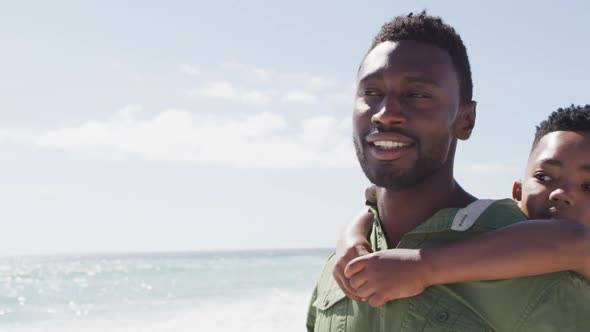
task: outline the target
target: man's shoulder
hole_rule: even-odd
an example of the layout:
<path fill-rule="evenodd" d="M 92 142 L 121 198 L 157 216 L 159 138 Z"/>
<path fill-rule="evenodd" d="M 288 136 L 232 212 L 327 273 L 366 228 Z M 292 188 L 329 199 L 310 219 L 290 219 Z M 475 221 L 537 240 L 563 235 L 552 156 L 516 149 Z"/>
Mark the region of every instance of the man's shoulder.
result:
<path fill-rule="evenodd" d="M 430 218 L 407 234 L 412 235 L 429 233 L 432 234 L 440 234 L 434 237 L 440 240 L 451 234 L 453 235 L 448 238 L 456 240 L 463 238 L 471 237 L 481 233 L 500 228 L 525 220 L 526 217 L 514 201 L 510 199 L 493 200 L 489 199 L 477 200 L 462 208 L 447 208 L 439 210 Z"/>
<path fill-rule="evenodd" d="M 495 229 L 503 227 L 525 220 L 526 216 L 518 206 L 514 200 L 510 199 L 502 199 L 498 200 L 493 200 L 491 204 L 481 213 L 475 224 L 480 227 L 491 229 Z"/>

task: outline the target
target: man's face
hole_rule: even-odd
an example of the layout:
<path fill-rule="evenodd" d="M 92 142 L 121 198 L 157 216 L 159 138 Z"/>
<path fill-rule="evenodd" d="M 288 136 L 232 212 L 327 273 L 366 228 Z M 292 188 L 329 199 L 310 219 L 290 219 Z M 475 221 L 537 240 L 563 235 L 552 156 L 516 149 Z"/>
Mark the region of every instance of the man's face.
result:
<path fill-rule="evenodd" d="M 532 151 L 526 168 L 524 181 L 515 183 L 513 194 L 514 198 L 519 201 L 522 211 L 531 219 L 566 219 L 576 221 L 590 226 L 590 133 L 586 132 L 562 131 L 556 131 L 543 136 Z"/>
<path fill-rule="evenodd" d="M 443 167 L 452 167 L 455 144 L 455 124 L 460 108 L 460 96 L 458 76 L 448 53 L 444 50 L 428 44 L 412 41 L 389 42 L 379 44 L 367 54 L 359 69 L 353 119 L 354 130 L 353 135 L 357 156 L 362 168 L 369 180 L 379 186 L 391 189 L 403 189 L 422 181 Z"/>

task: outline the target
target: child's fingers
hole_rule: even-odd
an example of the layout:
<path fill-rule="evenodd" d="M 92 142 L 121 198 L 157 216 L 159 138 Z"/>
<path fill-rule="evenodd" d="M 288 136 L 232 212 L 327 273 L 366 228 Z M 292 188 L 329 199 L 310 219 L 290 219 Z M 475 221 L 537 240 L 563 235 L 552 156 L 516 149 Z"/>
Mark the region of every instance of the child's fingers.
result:
<path fill-rule="evenodd" d="M 369 301 L 368 301 L 371 306 L 376 308 L 386 303 L 386 300 L 382 296 L 377 293 L 374 293 L 369 299 Z"/>
<path fill-rule="evenodd" d="M 358 301 L 362 299 L 356 295 L 355 291 L 350 285 L 348 279 L 344 278 L 340 275 L 334 272 L 333 274 L 334 278 L 341 289 L 347 296 L 353 300 Z"/>
<path fill-rule="evenodd" d="M 355 274 L 363 270 L 367 264 L 367 260 L 365 259 L 366 255 L 354 259 L 348 263 L 344 270 L 344 273 L 345 277 L 350 278 Z"/>
<path fill-rule="evenodd" d="M 345 278 L 344 273 L 344 271 L 349 261 L 343 257 L 339 259 L 338 260 L 334 266 L 333 271 L 333 275 L 335 279 L 341 278 Z"/>
<path fill-rule="evenodd" d="M 366 278 L 361 274 L 356 274 L 350 278 L 349 279 L 349 283 L 352 288 L 356 291 L 357 290 L 364 284 L 367 282 Z"/>
<path fill-rule="evenodd" d="M 363 299 L 370 299 L 373 294 L 375 294 L 375 290 L 373 288 L 369 283 L 365 282 L 365 283 L 355 290 L 356 295 Z"/>
<path fill-rule="evenodd" d="M 373 185 L 366 188 L 365 193 L 365 197 L 367 201 L 373 203 L 373 204 L 377 204 L 377 198 L 376 194 L 377 188 L 375 185 Z"/>
<path fill-rule="evenodd" d="M 356 245 L 355 247 L 357 255 L 357 257 L 360 256 L 366 255 L 371 253 L 370 249 L 368 248 L 364 245 Z"/>

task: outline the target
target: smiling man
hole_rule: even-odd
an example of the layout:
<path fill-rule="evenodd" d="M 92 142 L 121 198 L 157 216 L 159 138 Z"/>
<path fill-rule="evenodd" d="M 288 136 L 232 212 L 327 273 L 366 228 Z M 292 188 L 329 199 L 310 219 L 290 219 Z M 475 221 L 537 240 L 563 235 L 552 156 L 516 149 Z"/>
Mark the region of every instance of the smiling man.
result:
<path fill-rule="evenodd" d="M 398 17 L 384 25 L 361 64 L 358 72 L 357 91 L 353 113 L 354 130 L 353 135 L 358 159 L 367 178 L 378 187 L 378 206 L 371 208 L 375 217 L 369 240 L 373 251 L 395 248 L 429 248 L 474 236 L 526 219 L 513 200 L 489 201 L 478 200 L 462 189 L 453 177 L 453 165 L 457 141 L 468 139 L 474 126 L 476 104 L 472 99 L 472 82 L 468 56 L 462 41 L 453 28 L 445 24 L 438 18 L 423 13 L 417 16 Z M 307 322 L 308 331 L 511 331 L 577 331 L 587 314 L 589 297 L 587 287 L 580 287 L 581 280 L 573 278 L 566 272 L 533 277 L 489 282 L 477 282 L 432 286 L 418 296 L 391 301 L 375 309 L 367 302 L 355 301 L 345 296 L 332 274 L 335 259 L 332 255 L 326 264 L 313 294 Z"/>

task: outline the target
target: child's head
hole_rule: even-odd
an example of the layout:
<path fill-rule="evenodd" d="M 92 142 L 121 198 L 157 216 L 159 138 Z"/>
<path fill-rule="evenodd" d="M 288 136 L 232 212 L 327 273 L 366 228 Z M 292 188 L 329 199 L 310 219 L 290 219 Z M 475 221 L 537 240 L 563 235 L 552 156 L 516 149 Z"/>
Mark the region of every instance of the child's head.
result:
<path fill-rule="evenodd" d="M 513 197 L 517 200 L 524 213 L 531 219 L 567 219 L 590 225 L 590 104 L 583 107 L 571 105 L 567 108 L 555 111 L 537 127 L 535 137 L 522 182 L 516 181 L 513 188 Z"/>

